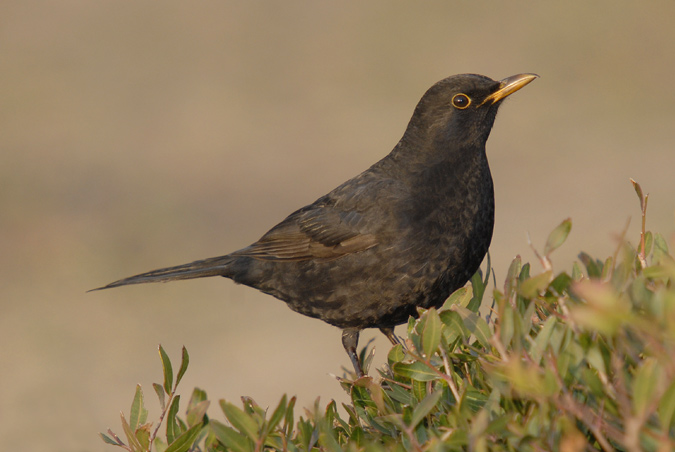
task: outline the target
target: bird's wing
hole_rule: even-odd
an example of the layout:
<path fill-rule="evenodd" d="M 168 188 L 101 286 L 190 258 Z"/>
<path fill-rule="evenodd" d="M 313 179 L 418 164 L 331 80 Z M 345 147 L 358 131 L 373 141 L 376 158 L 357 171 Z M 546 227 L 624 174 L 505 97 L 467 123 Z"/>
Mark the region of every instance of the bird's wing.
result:
<path fill-rule="evenodd" d="M 366 250 L 377 245 L 378 241 L 374 233 L 368 232 L 369 228 L 364 214 L 354 211 L 344 211 L 337 209 L 330 203 L 324 203 L 318 202 L 297 211 L 266 233 L 260 240 L 245 248 L 234 253 L 233 256 L 246 256 L 264 260 L 285 261 L 319 260 L 331 260 L 350 254 Z"/>

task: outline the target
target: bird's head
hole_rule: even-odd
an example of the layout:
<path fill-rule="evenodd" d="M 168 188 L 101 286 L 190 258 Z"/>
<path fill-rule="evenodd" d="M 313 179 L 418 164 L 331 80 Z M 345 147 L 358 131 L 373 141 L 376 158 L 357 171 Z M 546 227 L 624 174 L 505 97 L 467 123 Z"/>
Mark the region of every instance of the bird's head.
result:
<path fill-rule="evenodd" d="M 411 119 L 402 141 L 407 143 L 409 148 L 422 149 L 439 152 L 458 151 L 469 148 L 483 149 L 495 119 L 497 111 L 503 99 L 526 85 L 539 76 L 532 74 L 519 74 L 497 81 L 481 75 L 471 74 L 462 74 L 449 77 L 440 81 L 427 90 L 419 102 Z"/>

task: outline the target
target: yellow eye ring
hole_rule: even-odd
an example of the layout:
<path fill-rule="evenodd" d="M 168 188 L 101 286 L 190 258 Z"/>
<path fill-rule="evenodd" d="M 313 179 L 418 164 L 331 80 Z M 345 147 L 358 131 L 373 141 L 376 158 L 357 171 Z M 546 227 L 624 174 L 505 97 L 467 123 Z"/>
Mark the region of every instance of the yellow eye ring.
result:
<path fill-rule="evenodd" d="M 456 94 L 452 99 L 452 103 L 455 108 L 460 109 L 465 109 L 469 107 L 471 103 L 471 99 L 466 95 L 462 93 L 458 94 Z"/>

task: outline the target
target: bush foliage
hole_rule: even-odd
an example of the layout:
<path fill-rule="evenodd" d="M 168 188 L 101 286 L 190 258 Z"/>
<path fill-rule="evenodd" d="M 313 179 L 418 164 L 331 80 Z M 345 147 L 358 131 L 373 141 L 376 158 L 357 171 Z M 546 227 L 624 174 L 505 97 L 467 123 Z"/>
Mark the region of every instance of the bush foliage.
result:
<path fill-rule="evenodd" d="M 206 413 L 210 404 L 204 391 L 195 388 L 185 410 L 179 415 L 180 396 L 175 391 L 189 364 L 185 348 L 175 380 L 170 360 L 160 345 L 164 382 L 153 385 L 163 411 L 155 422 L 149 422 L 141 387 L 137 386 L 128 420 L 122 415 L 123 440 L 110 430 L 101 435 L 105 442 L 132 451 L 182 452 L 192 450 L 251 452 L 264 450 L 293 451 L 325 450 L 330 451 L 457 451 L 583 451 L 588 450 L 675 451 L 675 260 L 670 256 L 665 238 L 644 230 L 647 198 L 635 183 L 642 211 L 642 231 L 637 248 L 622 239 L 614 255 L 600 261 L 582 252 L 569 272 L 554 273 L 549 256 L 570 233 L 571 221 L 565 220 L 550 235 L 541 255 L 537 254 L 544 271 L 537 273 L 517 256 L 511 264 L 502 290 L 495 290 L 485 317 L 480 314 L 490 273 L 475 275 L 470 285 L 455 292 L 440 309 L 420 310 L 419 318 L 409 320 L 405 342 L 390 349 L 387 365 L 358 380 L 348 373 L 337 381 L 351 397 L 351 404 L 343 404 L 341 410 L 333 400 L 323 409 L 317 404 L 296 418 L 295 398 L 282 397 L 276 408 L 264 409 L 247 397 L 240 406 L 220 399 L 220 412 L 211 419 Z M 367 370 L 372 359 L 372 352 L 365 348 L 361 352 Z"/>

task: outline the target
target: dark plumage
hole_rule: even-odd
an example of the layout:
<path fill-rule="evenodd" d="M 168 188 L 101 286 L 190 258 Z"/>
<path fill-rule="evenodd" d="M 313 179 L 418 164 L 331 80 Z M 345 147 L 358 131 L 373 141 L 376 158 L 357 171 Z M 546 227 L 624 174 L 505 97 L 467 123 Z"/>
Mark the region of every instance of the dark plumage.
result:
<path fill-rule="evenodd" d="M 451 292 L 464 285 L 479 267 L 490 245 L 494 221 L 494 202 L 493 185 L 485 149 L 485 145 L 502 99 L 537 78 L 532 74 L 521 74 L 498 81 L 479 75 L 465 74 L 449 77 L 433 85 L 420 100 L 402 138 L 389 155 L 311 204 L 294 212 L 250 246 L 226 255 L 144 273 L 114 282 L 100 289 L 132 284 L 218 276 L 223 276 L 281 299 L 292 309 L 307 316 L 318 318 L 343 330 L 343 344 L 359 376 L 363 374 L 356 352 L 359 331 L 365 328 L 380 328 L 394 344 L 393 326 L 404 323 L 419 308 L 439 307 Z"/>

